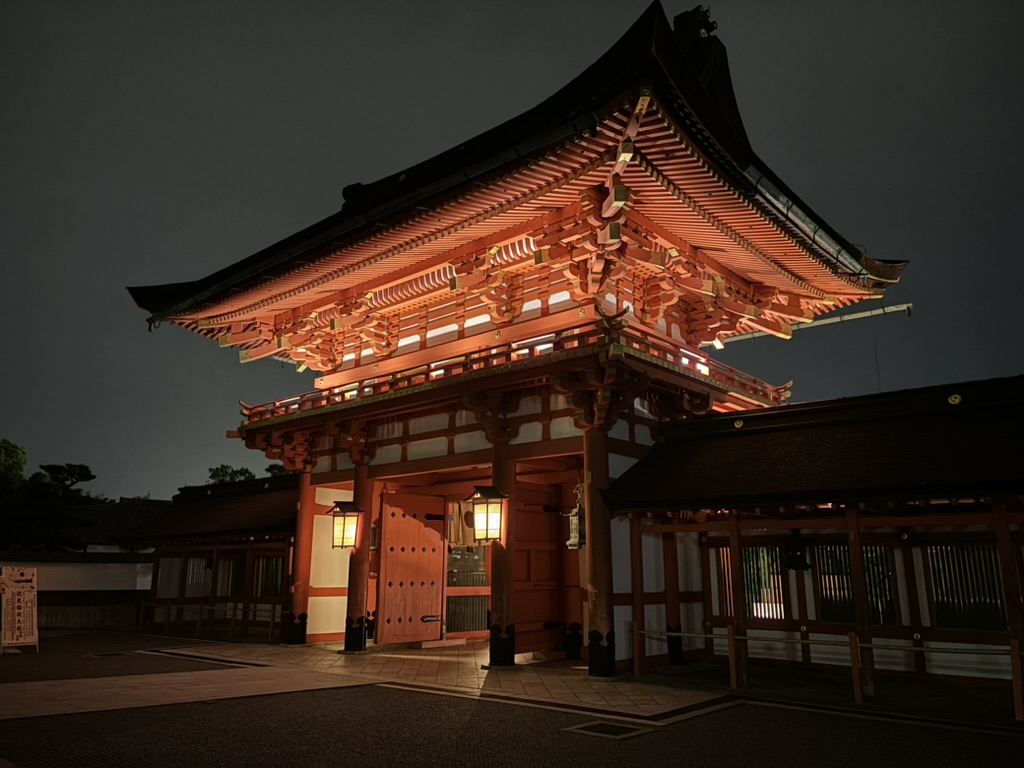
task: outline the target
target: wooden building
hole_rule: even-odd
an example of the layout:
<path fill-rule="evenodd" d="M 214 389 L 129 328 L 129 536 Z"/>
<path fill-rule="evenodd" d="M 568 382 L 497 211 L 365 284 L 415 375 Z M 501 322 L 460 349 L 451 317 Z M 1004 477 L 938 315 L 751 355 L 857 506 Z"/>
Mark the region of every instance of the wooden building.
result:
<path fill-rule="evenodd" d="M 614 511 L 629 514 L 633 548 L 634 628 L 652 633 L 635 647 L 634 666 L 643 669 L 645 651 L 683 659 L 686 646 L 731 657 L 734 683 L 742 684 L 749 656 L 802 664 L 855 664 L 860 697 L 873 694 L 875 670 L 1012 679 L 1017 719 L 1024 719 L 1022 565 L 1024 542 L 1024 477 L 1019 452 L 1010 450 L 1024 430 L 1024 375 L 769 409 L 735 415 L 710 415 L 662 429 L 665 440 L 610 485 L 603 498 Z"/>
<path fill-rule="evenodd" d="M 610 515 L 598 492 L 650 449 L 663 425 L 710 411 L 735 414 L 783 403 L 789 392 L 722 365 L 701 350 L 730 336 L 761 331 L 788 338 L 795 324 L 882 294 L 898 279 L 904 263 L 873 260 L 831 228 L 757 157 L 749 144 L 734 100 L 724 47 L 714 34 L 715 25 L 700 7 L 669 22 L 655 2 L 606 54 L 540 105 L 436 157 L 373 183 L 346 187 L 342 211 L 229 267 L 193 282 L 129 289 L 153 322 L 167 321 L 237 351 L 242 363 L 270 357 L 320 372 L 314 392 L 246 408 L 235 437 L 301 473 L 291 578 L 290 620 L 308 623 L 308 642 L 344 634 L 349 650 L 364 648 L 368 619 L 375 616 L 378 644 L 490 635 L 492 665 L 512 664 L 515 651 L 586 647 L 591 674 L 608 676 L 632 653 L 629 638 L 636 574 L 630 572 L 629 522 Z M 321 593 L 310 565 L 334 502 L 362 512 L 344 592 Z M 496 539 L 478 546 L 468 499 L 477 487 L 502 496 Z"/>

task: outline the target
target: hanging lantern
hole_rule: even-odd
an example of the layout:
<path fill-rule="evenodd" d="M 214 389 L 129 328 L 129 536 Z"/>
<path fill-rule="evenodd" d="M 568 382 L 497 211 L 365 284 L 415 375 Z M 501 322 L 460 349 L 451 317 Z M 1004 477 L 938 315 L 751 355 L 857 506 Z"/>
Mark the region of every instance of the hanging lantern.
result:
<path fill-rule="evenodd" d="M 359 521 L 362 512 L 354 502 L 348 501 L 340 501 L 335 503 L 330 513 L 333 517 L 333 540 L 332 544 L 334 548 L 355 548 Z"/>
<path fill-rule="evenodd" d="M 503 511 L 506 497 L 495 486 L 476 486 L 474 494 L 460 505 L 464 514 L 468 513 L 472 520 L 473 535 L 476 542 L 484 542 L 500 540 L 501 536 Z"/>

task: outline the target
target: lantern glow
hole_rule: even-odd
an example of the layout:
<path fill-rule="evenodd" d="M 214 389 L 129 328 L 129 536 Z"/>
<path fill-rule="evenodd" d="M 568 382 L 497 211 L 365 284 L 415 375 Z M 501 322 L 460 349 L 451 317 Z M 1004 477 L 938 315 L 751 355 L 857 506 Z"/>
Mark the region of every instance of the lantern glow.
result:
<path fill-rule="evenodd" d="M 330 513 L 333 517 L 333 534 L 332 547 L 337 548 L 355 548 L 361 510 L 352 502 L 336 502 Z"/>

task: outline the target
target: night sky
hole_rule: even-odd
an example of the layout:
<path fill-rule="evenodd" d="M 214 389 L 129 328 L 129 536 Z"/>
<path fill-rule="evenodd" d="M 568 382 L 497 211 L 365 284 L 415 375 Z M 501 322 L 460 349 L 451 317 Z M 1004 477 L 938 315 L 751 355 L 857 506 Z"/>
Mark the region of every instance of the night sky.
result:
<path fill-rule="evenodd" d="M 646 2 L 229 2 L 9 2 L 0 21 L 0 309 L 4 342 L 0 435 L 27 448 L 31 472 L 42 463 L 86 463 L 99 477 L 86 488 L 112 497 L 147 494 L 167 499 L 182 485 L 204 483 L 213 464 L 246 465 L 261 474 L 269 460 L 224 436 L 239 423 L 238 400 L 259 403 L 312 390 L 312 376 L 270 361 L 241 366 L 235 352 L 167 324 L 152 333 L 124 287 L 191 280 L 228 265 L 340 209 L 345 184 L 371 181 L 427 158 L 530 108 L 573 78 L 613 44 L 646 7 Z M 777 385 L 795 379 L 794 402 L 1024 373 L 1024 342 L 1016 325 L 1024 279 L 1021 221 L 1024 119 L 1024 2 L 736 2 L 710 5 L 728 54 L 739 106 L 754 149 L 813 210 L 874 257 L 912 262 L 885 304 L 914 303 L 914 313 L 803 330 L 788 342 L 766 338 L 729 344 L 718 359 Z M 695 3 L 664 2 L 669 19 Z"/>

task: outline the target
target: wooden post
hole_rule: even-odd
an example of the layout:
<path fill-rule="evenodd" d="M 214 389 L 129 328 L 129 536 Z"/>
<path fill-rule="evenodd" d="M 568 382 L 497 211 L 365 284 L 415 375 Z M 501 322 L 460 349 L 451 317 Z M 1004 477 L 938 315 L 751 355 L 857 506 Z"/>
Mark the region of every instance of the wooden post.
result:
<path fill-rule="evenodd" d="M 740 673 L 736 643 L 736 631 L 734 626 L 730 624 L 727 628 L 727 635 L 728 655 L 730 678 L 730 688 L 737 689 L 740 685 Z"/>
<path fill-rule="evenodd" d="M 369 578 L 369 568 L 374 494 L 373 484 L 368 475 L 368 457 L 355 463 L 354 472 L 353 502 L 360 511 L 360 515 L 356 535 L 356 544 L 349 557 L 348 589 L 344 651 L 348 653 L 358 653 L 366 650 L 367 627 L 367 590 Z"/>
<path fill-rule="evenodd" d="M 666 632 L 682 632 L 679 580 L 680 582 L 677 542 L 675 533 L 662 534 L 665 593 Z M 669 664 L 681 664 L 683 660 L 683 637 L 668 637 L 667 641 Z"/>
<path fill-rule="evenodd" d="M 490 643 L 489 666 L 513 666 L 515 661 L 514 585 L 515 532 L 514 509 L 516 477 L 515 464 L 507 441 L 495 442 L 492 447 L 492 484 L 504 495 L 508 497 L 502 521 L 502 539 L 491 543 L 491 592 Z"/>
<path fill-rule="evenodd" d="M 644 584 L 643 566 L 642 535 L 639 516 L 635 512 L 629 517 L 630 531 L 631 557 L 632 626 L 633 662 L 633 674 L 638 676 L 642 673 L 645 659 L 646 635 L 642 633 L 645 627 Z"/>
<path fill-rule="evenodd" d="M 747 651 L 745 613 L 745 590 L 743 566 L 742 542 L 740 534 L 738 510 L 733 510 L 728 519 L 730 576 L 732 605 L 732 628 L 734 632 L 730 636 L 730 670 L 735 665 L 735 687 L 747 684 Z"/>
<path fill-rule="evenodd" d="M 315 504 L 315 489 L 312 485 L 310 472 L 304 471 L 299 474 L 299 488 L 291 592 L 291 604 L 286 632 L 286 642 L 293 644 L 305 644 L 309 599 Z M 251 567 L 252 553 L 251 546 L 247 552 L 247 570 Z M 247 594 L 252 594 L 251 576 L 247 581 Z"/>
<path fill-rule="evenodd" d="M 846 517 L 851 573 L 851 585 L 853 593 L 856 620 L 857 634 L 861 646 L 870 644 L 871 638 L 868 619 L 869 609 L 868 593 L 863 548 L 859 527 L 859 522 L 856 510 L 852 508 L 846 508 Z M 874 697 L 874 671 L 872 649 L 862 646 L 859 650 L 862 696 Z"/>
<path fill-rule="evenodd" d="M 1021 565 L 1018 560 L 1019 549 L 1012 540 L 1007 513 L 1007 504 L 1005 499 L 997 499 L 993 505 L 992 520 L 996 536 L 996 543 L 1006 611 L 1007 624 L 1010 636 L 1011 662 L 1015 717 L 1019 721 L 1024 721 L 1024 673 L 1022 669 L 1021 649 L 1024 642 L 1024 609 L 1022 591 Z"/>
<path fill-rule="evenodd" d="M 615 675 L 615 646 L 614 633 L 611 528 L 610 515 L 599 492 L 609 485 L 608 448 L 607 430 L 597 425 L 584 429 L 585 516 L 586 544 L 585 551 L 588 576 L 588 605 L 589 627 L 588 639 L 589 659 L 589 675 L 609 678 Z"/>
<path fill-rule="evenodd" d="M 906 586 L 910 628 L 915 637 L 912 641 L 914 648 L 924 648 L 924 642 L 921 638 L 923 628 L 914 552 L 914 548 L 907 544 L 904 533 L 900 539 L 900 551 L 902 555 L 903 567 L 903 574 Z M 920 674 L 927 674 L 927 662 L 926 653 L 919 651 L 912 652 L 914 659 L 915 671 Z"/>
<path fill-rule="evenodd" d="M 850 651 L 851 667 L 851 674 L 853 683 L 855 704 L 864 704 L 864 693 L 860 655 L 859 640 L 857 632 L 850 632 L 848 635 Z"/>

